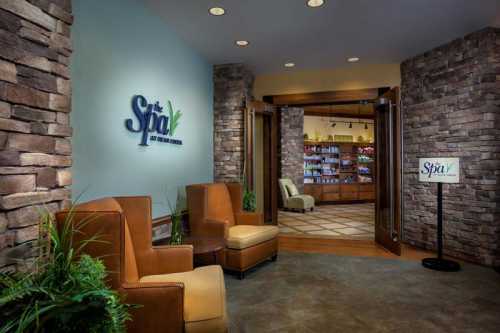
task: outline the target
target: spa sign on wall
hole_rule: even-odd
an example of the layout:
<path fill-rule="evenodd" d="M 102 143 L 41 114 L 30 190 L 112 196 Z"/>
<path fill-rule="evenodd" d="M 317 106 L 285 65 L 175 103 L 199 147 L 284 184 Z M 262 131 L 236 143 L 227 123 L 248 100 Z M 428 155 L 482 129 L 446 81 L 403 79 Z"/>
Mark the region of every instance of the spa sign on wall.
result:
<path fill-rule="evenodd" d="M 459 158 L 419 158 L 419 182 L 430 182 L 453 183 L 459 183 L 459 173 L 460 169 L 459 164 Z"/>
<path fill-rule="evenodd" d="M 177 145 L 182 145 L 182 141 L 174 138 L 182 113 L 178 110 L 174 112 L 171 101 L 167 102 L 166 106 L 162 106 L 158 101 L 152 105 L 143 95 L 137 95 L 132 98 L 132 109 L 135 119 L 130 118 L 125 120 L 125 126 L 128 131 L 135 133 L 140 133 L 141 137 L 139 146 L 149 146 L 149 142 L 152 141 Z"/>

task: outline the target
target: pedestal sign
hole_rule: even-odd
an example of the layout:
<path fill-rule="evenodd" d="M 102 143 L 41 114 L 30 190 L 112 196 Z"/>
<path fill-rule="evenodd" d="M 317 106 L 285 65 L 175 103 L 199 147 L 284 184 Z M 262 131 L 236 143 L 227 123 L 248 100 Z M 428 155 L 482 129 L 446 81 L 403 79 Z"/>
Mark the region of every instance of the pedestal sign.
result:
<path fill-rule="evenodd" d="M 427 258 L 422 260 L 422 265 L 427 268 L 440 271 L 455 272 L 460 270 L 460 265 L 456 262 L 449 260 L 443 258 L 443 211 L 442 204 L 443 200 L 442 189 L 443 183 L 459 183 L 459 173 L 460 171 L 458 158 L 421 158 L 419 161 L 419 182 L 430 182 L 437 183 L 438 190 L 437 195 L 437 246 L 438 254 L 437 258 Z"/>

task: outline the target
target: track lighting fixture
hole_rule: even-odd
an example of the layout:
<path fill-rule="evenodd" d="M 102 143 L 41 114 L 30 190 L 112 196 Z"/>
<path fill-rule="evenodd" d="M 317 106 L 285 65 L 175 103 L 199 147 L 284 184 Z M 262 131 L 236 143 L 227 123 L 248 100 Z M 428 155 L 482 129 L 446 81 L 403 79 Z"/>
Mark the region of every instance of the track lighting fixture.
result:
<path fill-rule="evenodd" d="M 363 126 L 364 124 L 364 129 L 367 130 L 369 129 L 369 125 L 373 123 L 368 122 L 356 121 L 348 121 L 337 120 L 333 121 L 330 121 L 332 129 L 336 127 L 338 123 L 342 123 L 346 125 L 345 126 L 351 129 L 353 128 L 353 123 L 355 124 L 359 124 L 359 126 Z"/>

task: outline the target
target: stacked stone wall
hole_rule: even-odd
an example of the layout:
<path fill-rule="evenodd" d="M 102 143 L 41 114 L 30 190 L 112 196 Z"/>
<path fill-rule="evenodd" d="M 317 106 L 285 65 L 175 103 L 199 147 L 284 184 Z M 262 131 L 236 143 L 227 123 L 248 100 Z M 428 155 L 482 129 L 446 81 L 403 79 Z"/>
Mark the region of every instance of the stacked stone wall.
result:
<path fill-rule="evenodd" d="M 295 184 L 301 193 L 303 193 L 304 183 L 304 110 L 301 108 L 287 108 L 289 107 L 281 109 L 281 155 L 281 178 L 290 178 Z"/>
<path fill-rule="evenodd" d="M 252 94 L 254 78 L 252 73 L 242 64 L 214 65 L 214 182 L 231 182 L 240 181 L 243 174 L 245 145 L 244 134 L 244 111 L 248 103 L 253 99 Z"/>
<path fill-rule="evenodd" d="M 36 255 L 34 245 L 38 238 L 39 226 L 39 212 L 43 210 L 54 212 L 68 205 L 71 196 L 70 187 L 72 181 L 71 172 L 72 159 L 70 115 L 71 107 L 71 82 L 69 65 L 72 52 L 71 39 L 71 26 L 73 22 L 71 0 L 0 0 L 0 271 L 14 271 L 24 269 Z"/>
<path fill-rule="evenodd" d="M 418 158 L 423 157 L 459 157 L 461 164 L 461 178 L 459 184 L 445 184 L 444 189 L 444 214 L 445 218 L 444 249 L 445 254 L 488 265 L 499 264 L 500 224 L 500 29 L 488 28 L 459 39 L 403 62 L 401 66 L 404 142 L 404 236 L 408 243 L 429 249 L 436 249 L 436 184 L 418 183 Z"/>

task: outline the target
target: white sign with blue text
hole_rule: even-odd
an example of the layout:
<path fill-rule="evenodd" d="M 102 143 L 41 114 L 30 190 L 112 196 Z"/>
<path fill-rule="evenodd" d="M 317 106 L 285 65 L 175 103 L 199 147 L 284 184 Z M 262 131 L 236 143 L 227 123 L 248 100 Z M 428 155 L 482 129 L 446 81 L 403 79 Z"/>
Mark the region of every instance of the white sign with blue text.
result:
<path fill-rule="evenodd" d="M 459 162 L 459 158 L 419 158 L 419 182 L 430 182 L 453 183 L 459 183 L 459 175 L 460 171 Z"/>

